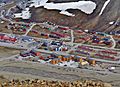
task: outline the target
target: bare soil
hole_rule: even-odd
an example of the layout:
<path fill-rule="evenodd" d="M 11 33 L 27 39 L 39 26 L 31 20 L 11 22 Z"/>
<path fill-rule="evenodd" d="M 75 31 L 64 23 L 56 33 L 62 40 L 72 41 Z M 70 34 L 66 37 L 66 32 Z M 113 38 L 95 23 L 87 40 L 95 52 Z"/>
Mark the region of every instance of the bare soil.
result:
<path fill-rule="evenodd" d="M 74 28 L 76 26 L 80 29 L 84 30 L 86 29 L 100 31 L 108 32 L 111 31 L 119 30 L 120 26 L 114 26 L 116 25 L 111 26 L 110 27 L 109 22 L 114 21 L 118 21 L 119 23 L 120 19 L 120 1 L 118 0 L 111 0 L 111 1 L 106 8 L 101 16 L 98 16 L 98 15 L 100 12 L 106 0 L 91 0 L 94 1 L 97 5 L 97 7 L 95 11 L 90 15 L 88 15 L 78 10 L 67 10 L 70 12 L 76 15 L 75 17 L 70 17 L 63 15 L 59 14 L 59 11 L 51 10 L 47 10 L 41 7 L 42 8 L 36 8 L 38 9 L 32 8 L 32 12 L 35 14 L 32 14 L 32 18 L 31 18 L 32 20 L 37 22 L 50 21 L 56 24 L 61 25 L 69 26 Z M 57 3 L 58 2 L 66 2 L 71 1 L 73 0 L 51 0 Z M 78 1 L 76 0 L 75 0 L 74 1 Z"/>

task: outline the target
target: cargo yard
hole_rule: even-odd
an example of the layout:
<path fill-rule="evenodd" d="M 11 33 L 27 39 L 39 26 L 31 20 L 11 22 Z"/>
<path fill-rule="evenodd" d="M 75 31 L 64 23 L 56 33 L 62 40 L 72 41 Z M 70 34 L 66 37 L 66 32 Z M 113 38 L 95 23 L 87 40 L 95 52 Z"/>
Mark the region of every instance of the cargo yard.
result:
<path fill-rule="evenodd" d="M 110 83 L 115 87 L 120 86 L 117 82 L 115 83 L 111 82 L 117 79 L 115 78 L 112 79 L 112 77 L 119 77 L 120 73 L 120 31 L 107 33 L 103 32 L 99 32 L 90 30 L 81 30 L 75 27 L 71 27 L 62 25 L 59 25 L 54 23 L 49 20 L 42 22 L 34 22 L 33 20 L 29 19 L 31 15 L 30 10 L 30 6 L 29 8 L 27 7 L 23 10 L 22 11 L 17 7 L 12 6 L 11 8 L 13 8 L 17 12 L 21 11 L 21 13 L 15 13 L 14 11 L 10 11 L 10 9 L 9 8 L 9 12 L 13 13 L 13 15 L 9 15 L 6 17 L 7 12 L 4 12 L 4 10 L 0 11 L 1 12 L 0 17 L 0 51 L 0 75 L 1 75 L 5 72 L 6 77 L 9 79 L 10 74 L 14 77 L 18 76 L 16 74 L 17 73 L 24 75 L 17 78 L 25 78 L 23 77 L 30 78 L 36 78 L 37 76 L 41 78 L 50 79 L 70 81 L 82 79 L 88 79 L 99 80 L 104 81 Z M 27 74 L 31 75 L 33 76 L 27 76 Z M 64 15 L 69 15 L 65 13 L 64 13 Z M 14 75 L 11 73 L 15 73 L 15 75 Z M 60 14 L 63 11 L 61 10 Z M 35 73 L 32 71 L 36 71 Z M 118 79 L 118 83 L 120 80 Z M 109 80 L 107 78 L 108 76 Z M 95 75 L 96 77 L 93 76 Z"/>

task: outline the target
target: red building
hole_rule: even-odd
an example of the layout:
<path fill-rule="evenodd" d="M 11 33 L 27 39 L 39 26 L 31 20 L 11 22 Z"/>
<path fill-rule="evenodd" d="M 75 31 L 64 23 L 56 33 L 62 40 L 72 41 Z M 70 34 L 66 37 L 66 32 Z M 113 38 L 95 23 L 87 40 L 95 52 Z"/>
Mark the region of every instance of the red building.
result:
<path fill-rule="evenodd" d="M 0 34 L 0 40 L 13 42 L 16 42 L 17 39 L 16 38 L 12 38 L 4 34 Z"/>
<path fill-rule="evenodd" d="M 34 56 L 40 56 L 41 53 L 37 51 L 33 50 L 31 50 L 30 53 Z"/>
<path fill-rule="evenodd" d="M 51 34 L 54 34 L 61 37 L 65 37 L 65 34 L 63 34 L 56 32 L 51 32 Z"/>
<path fill-rule="evenodd" d="M 59 26 L 57 27 L 60 28 L 62 30 L 69 30 L 71 28 Z"/>
<path fill-rule="evenodd" d="M 6 35 L 4 35 L 3 40 L 9 41 L 10 39 L 10 37 Z"/>
<path fill-rule="evenodd" d="M 14 42 L 18 41 L 17 40 L 16 38 L 10 38 L 9 41 Z"/>
<path fill-rule="evenodd" d="M 0 34 L 0 40 L 2 40 L 4 38 L 5 34 Z"/>

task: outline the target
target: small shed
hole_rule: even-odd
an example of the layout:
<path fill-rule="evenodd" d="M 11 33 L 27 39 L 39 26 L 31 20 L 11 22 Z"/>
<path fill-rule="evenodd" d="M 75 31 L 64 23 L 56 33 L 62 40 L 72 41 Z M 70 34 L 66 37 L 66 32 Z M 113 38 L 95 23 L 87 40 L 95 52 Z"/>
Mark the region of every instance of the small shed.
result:
<path fill-rule="evenodd" d="M 31 55 L 36 56 L 40 56 L 41 53 L 37 51 L 33 50 L 30 51 Z"/>

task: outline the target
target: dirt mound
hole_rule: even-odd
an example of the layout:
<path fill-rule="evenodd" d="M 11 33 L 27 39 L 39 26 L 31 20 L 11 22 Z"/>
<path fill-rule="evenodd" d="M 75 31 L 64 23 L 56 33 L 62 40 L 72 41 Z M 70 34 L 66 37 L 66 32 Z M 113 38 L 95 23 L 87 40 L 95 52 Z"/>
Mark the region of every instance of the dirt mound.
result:
<path fill-rule="evenodd" d="M 59 14 L 59 11 L 53 10 L 47 10 L 41 7 L 42 8 L 36 8 L 38 9 L 32 8 L 32 10 L 31 11 L 35 14 L 32 14 L 32 18 L 30 18 L 34 21 L 39 22 L 46 21 L 50 21 L 56 24 L 72 27 L 74 28 L 77 27 L 80 29 L 84 30 L 85 29 L 100 31 L 104 31 L 107 32 L 112 31 L 119 30 L 120 26 L 116 26 L 114 25 L 110 26 L 108 22 L 115 21 L 119 22 L 120 20 L 120 1 L 118 0 L 111 0 L 110 2 L 105 9 L 102 15 L 100 17 L 99 14 L 106 0 L 91 0 L 97 4 L 97 7 L 95 11 L 90 15 L 88 15 L 82 12 L 83 11 L 75 10 L 70 10 L 72 9 L 68 10 L 68 11 L 76 15 L 75 17 L 70 17 L 63 15 Z M 50 1 L 58 3 L 59 2 L 64 2 L 77 1 L 79 0 L 48 0 Z"/>
<path fill-rule="evenodd" d="M 0 85 L 3 87 L 112 87 L 110 84 L 101 82 L 89 81 L 85 80 L 87 81 L 77 81 L 69 82 L 57 81 L 53 81 L 39 80 L 38 79 L 31 81 L 32 80 L 27 80 L 23 81 L 15 80 L 8 82 L 6 82 Z"/>

